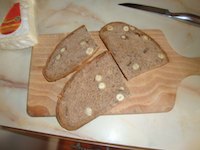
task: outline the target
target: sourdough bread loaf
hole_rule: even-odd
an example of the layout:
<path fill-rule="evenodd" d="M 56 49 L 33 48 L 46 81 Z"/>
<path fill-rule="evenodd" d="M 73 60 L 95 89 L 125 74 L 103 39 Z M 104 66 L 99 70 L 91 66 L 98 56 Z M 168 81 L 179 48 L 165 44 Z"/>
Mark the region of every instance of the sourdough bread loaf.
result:
<path fill-rule="evenodd" d="M 82 26 L 72 32 L 63 39 L 56 47 L 52 53 L 49 57 L 43 70 L 43 74 L 47 81 L 55 81 L 60 79 L 79 69 L 83 65 L 95 54 L 98 48 L 97 44 L 95 42 L 87 30 L 85 26 Z"/>
<path fill-rule="evenodd" d="M 155 68 L 159 67 L 167 63 L 168 59 L 166 54 L 158 44 L 149 36 L 140 30 L 135 27 L 125 23 L 121 22 L 113 22 L 104 26 L 100 31 L 100 37 L 108 49 L 111 53 L 127 80 L 129 80 L 136 76 Z"/>

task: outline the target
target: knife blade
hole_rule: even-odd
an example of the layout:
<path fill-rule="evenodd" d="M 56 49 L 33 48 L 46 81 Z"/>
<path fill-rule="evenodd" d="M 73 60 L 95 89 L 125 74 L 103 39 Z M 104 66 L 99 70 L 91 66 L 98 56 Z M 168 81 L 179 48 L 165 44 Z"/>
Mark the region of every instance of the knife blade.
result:
<path fill-rule="evenodd" d="M 119 5 L 123 6 L 137 9 L 146 11 L 155 13 L 167 16 L 168 17 L 181 21 L 187 23 L 200 27 L 200 16 L 194 14 L 188 13 L 173 13 L 171 12 L 167 9 L 159 8 L 157 7 L 144 5 L 131 3 L 123 3 L 119 4 Z"/>

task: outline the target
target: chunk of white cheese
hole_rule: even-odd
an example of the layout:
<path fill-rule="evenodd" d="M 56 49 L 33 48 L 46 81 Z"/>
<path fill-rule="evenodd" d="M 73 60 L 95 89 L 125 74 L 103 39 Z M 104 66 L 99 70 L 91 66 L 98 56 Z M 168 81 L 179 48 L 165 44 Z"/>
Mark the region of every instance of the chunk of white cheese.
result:
<path fill-rule="evenodd" d="M 21 49 L 33 46 L 33 45 L 37 44 L 38 40 L 37 39 L 36 25 L 35 20 L 35 1 L 33 0 L 18 0 L 20 4 L 21 20 L 22 21 L 20 26 L 19 27 L 16 31 L 9 34 L 1 34 L 0 32 L 0 49 L 9 49 L 13 50 L 17 49 Z"/>

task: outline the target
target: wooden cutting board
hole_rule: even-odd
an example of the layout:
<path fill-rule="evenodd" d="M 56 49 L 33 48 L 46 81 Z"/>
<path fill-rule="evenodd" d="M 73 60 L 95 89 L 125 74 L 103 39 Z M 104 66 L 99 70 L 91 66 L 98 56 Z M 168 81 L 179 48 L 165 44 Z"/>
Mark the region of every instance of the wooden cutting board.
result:
<path fill-rule="evenodd" d="M 131 94 L 130 98 L 125 100 L 119 105 L 115 107 L 105 114 L 120 114 L 141 113 L 164 112 L 171 110 L 174 106 L 177 88 L 182 79 L 190 75 L 200 75 L 200 58 L 187 58 L 177 54 L 170 46 L 165 38 L 163 33 L 159 30 L 143 30 L 148 34 L 156 41 L 157 41 L 166 53 L 169 59 L 169 63 L 161 67 L 140 75 L 127 82 L 127 86 L 129 87 Z M 55 110 L 57 99 L 57 97 L 61 91 L 64 85 L 69 79 L 72 75 L 72 74 L 65 78 L 55 82 L 47 82 L 42 74 L 42 70 L 45 64 L 48 57 L 55 47 L 67 34 L 54 34 L 50 35 L 39 35 L 39 44 L 33 47 L 30 71 L 30 75 L 28 97 L 27 110 L 29 115 L 34 116 L 55 116 Z M 92 37 L 93 37 L 100 47 L 100 51 L 97 55 L 102 52 L 107 50 L 105 46 L 100 39 L 98 32 L 91 32 Z"/>

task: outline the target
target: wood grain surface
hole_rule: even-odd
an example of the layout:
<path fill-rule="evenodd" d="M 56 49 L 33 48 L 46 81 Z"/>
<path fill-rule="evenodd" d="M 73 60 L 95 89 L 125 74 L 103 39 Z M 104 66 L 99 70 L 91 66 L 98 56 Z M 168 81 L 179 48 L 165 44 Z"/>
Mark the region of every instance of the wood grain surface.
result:
<path fill-rule="evenodd" d="M 142 74 L 134 78 L 126 83 L 130 90 L 131 94 L 130 98 L 126 99 L 119 105 L 118 105 L 105 114 L 121 114 L 144 113 L 165 112 L 171 110 L 174 106 L 177 88 L 182 80 L 186 77 L 192 75 L 200 75 L 200 58 L 187 58 L 177 54 L 170 46 L 167 41 L 163 33 L 159 30 L 142 30 L 146 33 L 151 36 L 154 40 L 158 42 L 159 44 L 167 54 L 169 59 L 169 63 L 161 67 Z M 48 57 L 60 40 L 64 38 L 68 34 L 54 34 L 50 35 L 39 35 L 39 44 L 33 47 L 30 71 L 29 86 L 27 107 L 27 111 L 29 115 L 34 116 L 55 116 L 55 109 L 58 96 L 62 89 L 65 84 L 73 74 L 71 74 L 65 78 L 55 82 L 50 82 L 46 81 L 42 74 L 42 70 L 45 64 Z M 93 37 L 100 47 L 99 51 L 94 57 L 102 52 L 107 50 L 105 46 L 100 39 L 98 32 L 90 32 Z"/>

